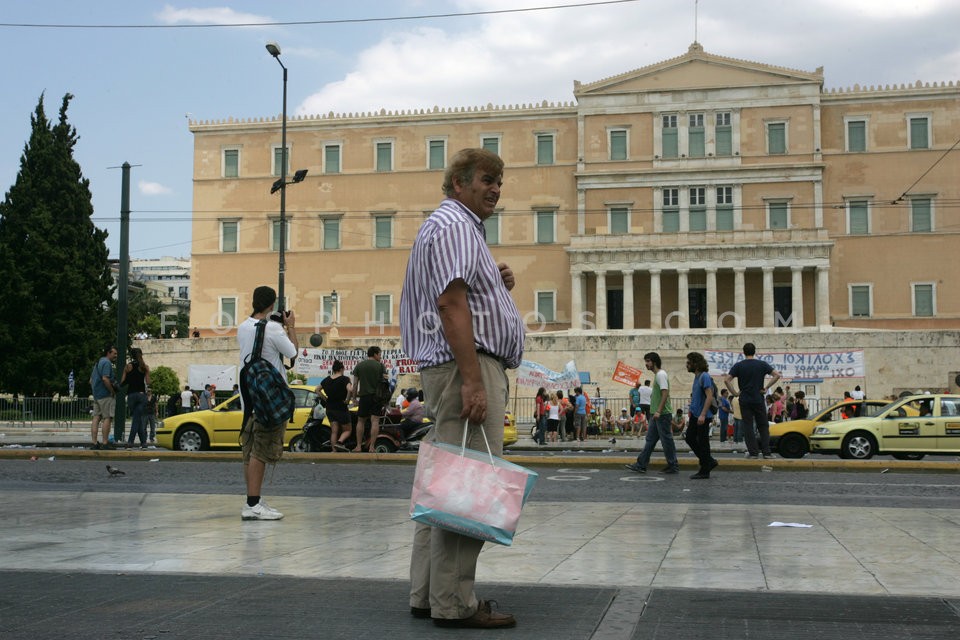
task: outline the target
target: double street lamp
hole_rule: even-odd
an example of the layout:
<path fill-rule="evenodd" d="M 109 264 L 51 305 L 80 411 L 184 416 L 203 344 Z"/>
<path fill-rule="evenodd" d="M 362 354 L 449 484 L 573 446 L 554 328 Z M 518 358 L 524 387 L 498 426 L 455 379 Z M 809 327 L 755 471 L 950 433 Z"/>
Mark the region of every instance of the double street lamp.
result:
<path fill-rule="evenodd" d="M 268 53 L 275 58 L 283 70 L 282 109 L 282 129 L 280 179 L 273 183 L 270 194 L 280 191 L 279 258 L 278 301 L 278 311 L 282 313 L 285 307 L 285 259 L 286 235 L 286 185 L 302 182 L 306 176 L 308 170 L 302 169 L 296 171 L 291 181 L 287 182 L 288 151 L 286 138 L 287 130 L 287 70 L 280 58 L 281 50 L 277 42 L 269 42 L 265 45 Z"/>

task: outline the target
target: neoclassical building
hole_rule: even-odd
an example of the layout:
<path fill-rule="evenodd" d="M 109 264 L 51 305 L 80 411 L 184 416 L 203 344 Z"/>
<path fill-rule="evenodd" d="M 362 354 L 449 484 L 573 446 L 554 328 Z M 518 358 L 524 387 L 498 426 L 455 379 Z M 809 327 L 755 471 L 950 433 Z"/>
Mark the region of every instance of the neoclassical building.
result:
<path fill-rule="evenodd" d="M 695 42 L 683 56 L 589 83 L 574 82 L 573 102 L 321 115 L 288 119 L 288 173 L 307 168 L 306 180 L 286 188 L 286 297 L 304 331 L 336 329 L 339 336 L 398 335 L 398 306 L 407 255 L 421 221 L 437 206 L 445 163 L 460 147 L 485 147 L 501 154 L 506 164 L 500 209 L 486 224 L 491 251 L 519 274 L 514 296 L 532 331 L 663 331 L 766 333 L 784 327 L 817 333 L 832 327 L 929 331 L 960 328 L 960 293 L 952 277 L 960 183 L 960 83 L 825 89 L 822 69 L 803 71 L 712 55 Z M 228 334 L 249 311 L 251 291 L 259 284 L 276 283 L 280 236 L 279 198 L 269 190 L 280 174 L 281 120 L 277 117 L 189 123 L 195 139 L 191 323 L 205 335 Z"/>

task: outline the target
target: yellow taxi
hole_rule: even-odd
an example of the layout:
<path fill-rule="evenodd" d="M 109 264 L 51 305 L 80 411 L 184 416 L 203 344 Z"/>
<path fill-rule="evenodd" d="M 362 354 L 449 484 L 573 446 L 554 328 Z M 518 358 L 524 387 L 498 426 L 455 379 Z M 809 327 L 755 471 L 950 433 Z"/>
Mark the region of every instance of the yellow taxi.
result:
<path fill-rule="evenodd" d="M 898 459 L 918 460 L 929 454 L 952 455 L 960 454 L 960 394 L 925 394 L 904 397 L 888 404 L 871 417 L 858 417 L 821 424 L 815 428 L 810 438 L 811 453 L 836 454 L 848 459 L 868 459 L 876 455 L 891 455 Z"/>
<path fill-rule="evenodd" d="M 771 450 L 775 451 L 784 458 L 801 458 L 810 451 L 809 439 L 816 426 L 822 423 L 839 420 L 845 415 L 856 415 L 857 405 L 862 405 L 859 409 L 859 413 L 864 416 L 873 416 L 889 402 L 881 400 L 866 400 L 860 401 L 848 400 L 833 405 L 806 419 L 791 420 L 780 423 L 770 423 L 769 428 Z"/>
<path fill-rule="evenodd" d="M 518 441 L 518 434 L 516 424 L 516 419 L 512 413 L 508 411 L 505 413 L 504 420 L 504 431 L 503 448 L 514 444 Z"/>
<path fill-rule="evenodd" d="M 193 411 L 166 418 L 157 425 L 156 438 L 158 446 L 177 451 L 201 451 L 215 449 L 239 449 L 243 414 L 238 394 L 208 410 Z M 301 385 L 290 385 L 296 400 L 296 407 L 293 421 L 287 425 L 284 440 L 284 447 L 289 448 L 290 440 L 300 434 L 316 403 L 317 395 L 313 386 Z"/>

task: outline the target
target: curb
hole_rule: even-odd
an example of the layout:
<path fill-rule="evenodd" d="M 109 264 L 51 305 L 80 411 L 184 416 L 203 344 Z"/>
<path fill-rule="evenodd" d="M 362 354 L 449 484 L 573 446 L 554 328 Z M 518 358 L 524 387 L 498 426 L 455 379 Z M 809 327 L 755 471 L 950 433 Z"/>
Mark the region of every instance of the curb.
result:
<path fill-rule="evenodd" d="M 805 457 L 800 459 L 733 459 L 721 458 L 720 468 L 738 471 L 756 470 L 763 471 L 765 466 L 771 470 L 798 472 L 819 472 L 836 471 L 859 472 L 960 473 L 960 461 L 924 461 L 820 459 Z M 18 460 L 33 460 L 52 457 L 71 460 L 94 459 L 119 460 L 209 462 L 219 461 L 240 462 L 240 451 L 183 452 L 160 449 L 120 449 L 108 451 L 79 448 L 58 448 L 24 445 L 16 448 L 0 448 L 0 459 Z M 509 449 L 504 457 L 510 462 L 525 466 L 563 465 L 569 467 L 616 468 L 635 461 L 637 457 L 619 452 L 597 455 L 546 454 L 534 456 L 514 453 Z M 335 453 L 285 453 L 281 462 L 293 464 L 337 463 L 356 464 L 387 463 L 416 464 L 416 453 L 361 454 Z M 685 456 L 678 459 L 681 468 L 694 469 L 698 466 L 695 458 Z"/>

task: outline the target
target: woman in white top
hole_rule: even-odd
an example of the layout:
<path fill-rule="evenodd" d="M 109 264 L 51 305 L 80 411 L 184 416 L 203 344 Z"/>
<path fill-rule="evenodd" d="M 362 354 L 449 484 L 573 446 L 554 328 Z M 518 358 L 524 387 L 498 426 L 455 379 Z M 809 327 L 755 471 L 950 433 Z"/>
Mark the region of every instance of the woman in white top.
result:
<path fill-rule="evenodd" d="M 551 393 L 549 397 L 547 408 L 548 412 L 547 417 L 547 440 L 551 442 L 558 442 L 558 429 L 560 418 L 560 401 L 556 393 Z"/>

